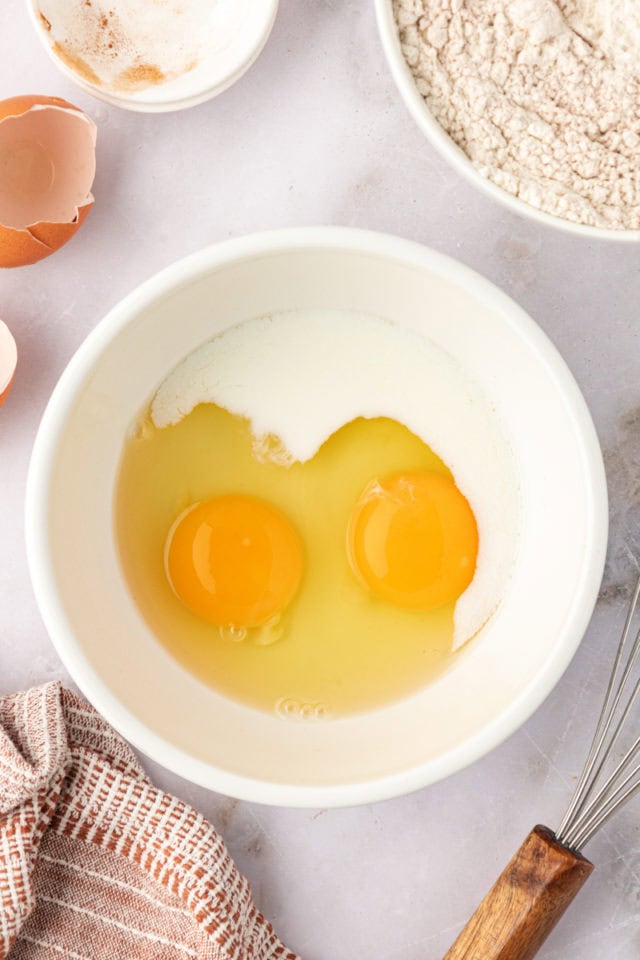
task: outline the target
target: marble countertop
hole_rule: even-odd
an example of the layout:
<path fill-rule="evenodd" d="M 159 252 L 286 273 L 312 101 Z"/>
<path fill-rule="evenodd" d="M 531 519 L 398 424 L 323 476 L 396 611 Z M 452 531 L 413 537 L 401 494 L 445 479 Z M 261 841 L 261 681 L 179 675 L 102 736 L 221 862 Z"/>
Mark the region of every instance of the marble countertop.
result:
<path fill-rule="evenodd" d="M 97 204 L 81 234 L 66 249 L 38 266 L 0 273 L 0 315 L 11 325 L 19 345 L 20 365 L 15 387 L 0 419 L 0 694 L 66 676 L 39 619 L 27 572 L 22 517 L 26 471 L 35 430 L 54 383 L 77 346 L 107 310 L 142 280 L 176 259 L 214 241 L 264 228 L 329 223 L 380 229 L 426 243 L 465 262 L 503 288 L 533 316 L 561 350 L 586 395 L 605 452 L 611 496 L 612 533 L 608 567 L 601 598 L 584 643 L 554 693 L 522 729 L 482 761 L 446 781 L 405 798 L 356 809 L 304 811 L 261 807 L 213 795 L 147 763 L 158 783 L 196 806 L 218 827 L 280 935 L 307 960 L 438 960 L 533 823 L 557 824 L 582 762 L 624 613 L 623 589 L 633 577 L 633 554 L 640 555 L 640 252 L 632 246 L 586 241 L 543 228 L 508 213 L 460 179 L 424 140 L 398 97 L 382 54 L 371 5 L 367 0 L 283 0 L 272 38 L 254 68 L 226 94 L 195 110 L 168 116 L 135 116 L 97 103 L 66 81 L 45 56 L 29 22 L 23 0 L 4 0 L 0 12 L 0 97 L 33 92 L 64 96 L 88 110 L 99 125 Z M 598 870 L 540 955 L 541 960 L 629 960 L 640 952 L 640 802 L 627 808 L 587 849 Z"/>

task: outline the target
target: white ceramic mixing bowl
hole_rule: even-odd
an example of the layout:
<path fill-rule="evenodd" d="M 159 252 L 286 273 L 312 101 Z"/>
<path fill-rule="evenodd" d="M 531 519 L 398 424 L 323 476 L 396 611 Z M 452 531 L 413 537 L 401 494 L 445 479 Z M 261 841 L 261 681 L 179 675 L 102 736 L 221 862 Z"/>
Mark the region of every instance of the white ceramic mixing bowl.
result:
<path fill-rule="evenodd" d="M 602 239 L 637 243 L 640 239 L 640 231 L 606 229 L 580 224 L 543 212 L 519 199 L 478 172 L 468 157 L 451 138 L 434 117 L 417 88 L 411 71 L 403 55 L 393 11 L 393 0 L 374 0 L 378 25 L 384 51 L 397 87 L 413 118 L 429 141 L 451 164 L 456 170 L 477 188 L 514 212 L 529 219 L 563 231 L 590 239 Z"/>
<path fill-rule="evenodd" d="M 57 44 L 64 37 L 57 35 L 56 24 L 50 24 L 41 14 L 40 0 L 26 0 L 28 10 L 35 29 L 46 50 L 59 69 L 86 92 L 112 105 L 133 111 L 153 113 L 174 111 L 191 107 L 213 98 L 235 83 L 253 64 L 266 44 L 275 21 L 279 0 L 225 0 L 232 22 L 228 31 L 228 40 L 212 47 L 194 68 L 174 78 L 137 90 L 114 92 L 92 81 L 90 72 L 85 68 L 81 71 L 72 68 L 60 54 Z"/>
<path fill-rule="evenodd" d="M 601 455 L 590 416 L 572 376 L 549 340 L 524 312 L 489 282 L 447 257 L 398 238 L 336 227 L 261 233 L 217 245 L 181 261 L 142 285 L 109 313 L 85 341 L 65 371 L 45 412 L 35 445 L 28 482 L 26 527 L 30 569 L 41 613 L 60 656 L 83 692 L 118 730 L 149 756 L 177 773 L 214 790 L 255 801 L 288 805 L 332 806 L 372 801 L 414 790 L 454 772 L 487 752 L 521 725 L 552 689 L 574 654 L 591 615 L 603 569 L 607 530 L 607 496 Z M 113 529 L 114 484 L 125 431 L 169 370 L 194 348 L 228 326 L 269 312 L 307 308 L 336 308 L 370 313 L 427 334 L 462 363 L 492 401 L 512 444 L 521 486 L 522 514 L 521 543 L 513 577 L 500 608 L 478 636 L 455 657 L 446 673 L 418 694 L 385 709 L 349 718 L 312 723 L 280 720 L 223 698 L 183 670 L 152 636 L 130 596 L 119 567 Z"/>

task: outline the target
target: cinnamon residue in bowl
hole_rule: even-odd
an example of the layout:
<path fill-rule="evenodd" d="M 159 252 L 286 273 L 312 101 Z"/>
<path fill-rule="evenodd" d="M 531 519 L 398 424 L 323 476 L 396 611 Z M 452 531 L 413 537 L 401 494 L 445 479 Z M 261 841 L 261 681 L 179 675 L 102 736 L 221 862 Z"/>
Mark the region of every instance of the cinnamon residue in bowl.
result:
<path fill-rule="evenodd" d="M 53 50 L 62 61 L 84 79 L 97 86 L 101 86 L 101 80 L 88 64 L 83 59 L 76 55 L 60 43 L 56 42 L 53 46 Z"/>
<path fill-rule="evenodd" d="M 90 84 L 116 93 L 137 91 L 166 82 L 194 69 L 205 50 L 211 48 L 214 38 L 212 15 L 218 4 L 211 4 L 211 0 L 39 0 L 39 18 L 52 43 L 53 50 L 63 63 Z"/>
<path fill-rule="evenodd" d="M 138 88 L 154 84 L 160 83 L 166 79 L 166 74 L 156 65 L 142 63 L 131 67 L 124 71 L 119 75 L 118 81 L 121 88 Z"/>

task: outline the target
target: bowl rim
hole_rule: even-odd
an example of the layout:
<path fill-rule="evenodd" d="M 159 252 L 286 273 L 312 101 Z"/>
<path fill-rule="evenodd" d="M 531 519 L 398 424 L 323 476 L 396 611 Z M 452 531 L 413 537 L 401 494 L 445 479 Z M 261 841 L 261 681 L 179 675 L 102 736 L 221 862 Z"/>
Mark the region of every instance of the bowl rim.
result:
<path fill-rule="evenodd" d="M 637 243 L 640 239 L 640 230 L 619 230 L 597 227 L 570 221 L 538 209 L 514 196 L 478 172 L 462 149 L 456 144 L 435 118 L 419 92 L 410 69 L 403 55 L 393 11 L 393 0 L 374 0 L 378 29 L 383 49 L 396 86 L 407 108 L 424 135 L 457 172 L 487 195 L 516 214 L 557 230 L 587 239 L 597 239 L 627 243 Z"/>
<path fill-rule="evenodd" d="M 36 11 L 36 0 L 26 0 L 29 17 L 37 34 L 49 57 L 63 74 L 84 91 L 97 99 L 116 107 L 139 113 L 161 113 L 174 112 L 196 106 L 216 97 L 237 82 L 253 65 L 264 49 L 273 29 L 277 15 L 280 0 L 263 0 L 271 9 L 263 30 L 251 52 L 237 65 L 235 69 L 219 82 L 203 88 L 187 96 L 158 101 L 134 100 L 126 96 L 119 96 L 92 84 L 71 69 L 56 55 L 47 39 Z"/>
<path fill-rule="evenodd" d="M 604 567 L 608 529 L 608 500 L 603 460 L 593 421 L 576 381 L 551 340 L 526 312 L 490 281 L 446 255 L 397 236 L 351 228 L 322 226 L 258 232 L 212 245 L 170 265 L 138 286 L 106 314 L 76 351 L 63 372 L 47 404 L 35 440 L 28 471 L 25 508 L 25 529 L 28 564 L 37 604 L 54 647 L 75 683 L 105 718 L 141 752 L 171 771 L 203 787 L 248 801 L 295 807 L 339 807 L 379 801 L 412 792 L 457 772 L 492 750 L 518 729 L 544 701 L 567 668 L 580 643 L 593 612 Z M 75 636 L 58 597 L 48 547 L 48 497 L 50 480 L 60 434 L 95 361 L 112 339 L 144 309 L 159 299 L 232 262 L 301 249 L 370 254 L 438 272 L 500 311 L 540 356 L 558 388 L 575 424 L 583 456 L 588 519 L 578 585 L 551 657 L 509 706 L 471 737 L 439 757 L 394 774 L 364 781 L 321 786 L 279 783 L 234 774 L 199 759 L 165 741 L 117 700 L 88 661 Z"/>

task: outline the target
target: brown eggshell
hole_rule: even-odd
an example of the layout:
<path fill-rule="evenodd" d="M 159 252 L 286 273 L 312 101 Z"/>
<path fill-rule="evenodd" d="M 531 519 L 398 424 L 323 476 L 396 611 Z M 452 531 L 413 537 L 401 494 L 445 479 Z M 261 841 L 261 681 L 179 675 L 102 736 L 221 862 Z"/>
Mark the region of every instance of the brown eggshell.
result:
<path fill-rule="evenodd" d="M 49 255 L 66 243 L 81 226 L 94 202 L 90 190 L 95 174 L 95 151 L 96 129 L 92 120 L 78 108 L 59 98 L 32 96 L 21 96 L 0 102 L 0 163 L 18 178 L 20 190 L 0 186 L 0 267 L 15 267 L 34 263 Z M 3 129 L 4 121 L 10 121 L 13 127 Z M 15 124 L 17 117 L 24 118 L 25 123 Z"/>
<path fill-rule="evenodd" d="M 28 110 L 35 106 L 49 106 L 69 110 L 73 110 L 80 114 L 84 115 L 83 111 L 62 98 L 34 95 L 23 95 L 6 99 L 0 102 L 0 121 L 5 119 L 10 116 L 20 116 Z"/>
<path fill-rule="evenodd" d="M 42 222 L 32 225 L 26 231 L 7 228 L 0 224 L 0 267 L 16 267 L 30 265 L 49 256 L 70 240 L 84 222 L 94 202 L 92 196 L 83 206 L 79 207 L 76 221 L 69 223 L 52 223 Z"/>
<path fill-rule="evenodd" d="M 0 320 L 0 405 L 1 407 L 7 396 L 12 385 L 17 362 L 17 349 L 15 341 L 11 333 L 5 323 Z"/>

